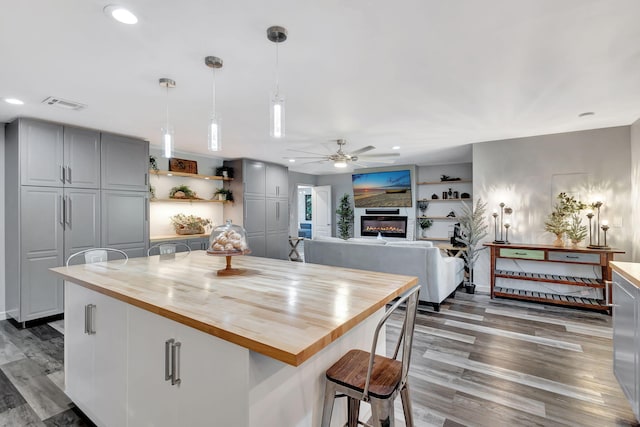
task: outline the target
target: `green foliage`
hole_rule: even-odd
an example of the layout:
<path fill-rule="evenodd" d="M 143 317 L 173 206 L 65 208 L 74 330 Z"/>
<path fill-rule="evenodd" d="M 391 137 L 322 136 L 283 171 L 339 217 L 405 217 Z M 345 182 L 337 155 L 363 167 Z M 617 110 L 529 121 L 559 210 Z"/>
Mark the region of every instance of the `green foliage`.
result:
<path fill-rule="evenodd" d="M 154 172 L 158 172 L 159 170 L 156 157 L 152 155 L 150 155 L 149 158 L 149 163 L 150 167 Z"/>
<path fill-rule="evenodd" d="M 345 240 L 349 238 L 352 234 L 353 225 L 354 217 L 354 212 L 351 203 L 349 194 L 345 193 L 340 199 L 339 208 L 335 211 L 338 216 L 338 229 L 340 237 Z"/>
<path fill-rule="evenodd" d="M 225 195 L 227 201 L 233 202 L 234 200 L 232 191 L 230 189 L 220 188 L 219 189 L 218 188 L 214 194 L 214 195 L 223 194 Z"/>
<path fill-rule="evenodd" d="M 571 217 L 568 227 L 566 231 L 568 238 L 573 241 L 577 243 L 585 239 L 588 233 L 588 229 L 586 225 L 582 225 L 582 218 L 575 212 Z"/>
<path fill-rule="evenodd" d="M 566 232 L 567 232 L 570 226 L 569 220 L 571 216 L 588 207 L 586 204 L 577 200 L 573 196 L 569 196 L 564 192 L 558 194 L 557 199 L 560 201 L 554 207 L 553 211 L 545 222 L 545 230 L 556 235 L 561 235 Z"/>
<path fill-rule="evenodd" d="M 197 198 L 197 197 L 196 193 L 187 186 L 185 185 L 181 185 L 179 186 L 173 187 L 170 191 L 169 196 L 170 198 L 174 198 L 176 193 L 180 192 L 184 193 L 184 198 Z"/>
<path fill-rule="evenodd" d="M 204 232 L 204 228 L 212 224 L 209 219 L 199 217 L 192 215 L 186 215 L 181 213 L 175 215 L 170 218 L 172 224 L 176 230 L 181 229 L 202 229 Z"/>
<path fill-rule="evenodd" d="M 473 284 L 473 270 L 476 262 L 482 250 L 486 249 L 486 247 L 478 247 L 481 241 L 487 237 L 488 226 L 485 220 L 486 212 L 486 203 L 482 203 L 482 199 L 477 199 L 475 207 L 462 202 L 462 212 L 458 219 L 460 226 L 461 237 L 456 239 L 467 247 L 467 251 L 461 251 L 470 273 L 470 283 Z"/>
<path fill-rule="evenodd" d="M 419 221 L 420 228 L 424 230 L 429 228 L 432 226 L 433 222 L 431 219 L 425 218 L 420 218 Z"/>

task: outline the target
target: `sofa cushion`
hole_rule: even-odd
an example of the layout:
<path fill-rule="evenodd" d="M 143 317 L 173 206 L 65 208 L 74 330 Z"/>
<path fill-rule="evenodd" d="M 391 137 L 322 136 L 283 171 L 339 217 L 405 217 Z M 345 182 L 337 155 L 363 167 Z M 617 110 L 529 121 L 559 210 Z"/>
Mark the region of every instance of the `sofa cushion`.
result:
<path fill-rule="evenodd" d="M 316 236 L 312 239 L 315 240 L 322 241 L 341 242 L 343 243 L 346 242 L 345 240 L 338 237 L 324 236 Z"/>
<path fill-rule="evenodd" d="M 391 242 L 387 242 L 387 246 L 412 247 L 433 247 L 433 243 L 429 241 L 389 241 Z"/>
<path fill-rule="evenodd" d="M 369 239 L 363 238 L 350 238 L 346 241 L 353 243 L 371 244 L 376 245 L 384 245 L 388 242 L 386 240 L 374 238 Z"/>

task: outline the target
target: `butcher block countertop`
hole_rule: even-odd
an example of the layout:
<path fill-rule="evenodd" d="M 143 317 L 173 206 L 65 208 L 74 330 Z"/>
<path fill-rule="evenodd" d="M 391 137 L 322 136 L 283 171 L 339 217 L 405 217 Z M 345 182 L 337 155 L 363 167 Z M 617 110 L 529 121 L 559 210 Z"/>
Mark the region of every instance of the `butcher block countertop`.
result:
<path fill-rule="evenodd" d="M 211 256 L 204 251 L 194 251 L 190 253 L 178 253 L 174 258 L 161 260 L 159 256 L 132 258 L 125 264 L 118 260 L 104 263 L 86 264 L 50 269 L 66 280 L 186 325 L 294 366 L 298 366 L 418 282 L 416 277 L 373 272 L 247 256 L 233 256 L 232 267 L 248 269 L 244 275 L 232 276 L 217 276 L 216 271 L 225 267 L 225 257 Z"/>
<path fill-rule="evenodd" d="M 614 261 L 609 263 L 614 271 L 618 273 L 625 278 L 631 283 L 640 289 L 640 263 L 624 262 Z"/>

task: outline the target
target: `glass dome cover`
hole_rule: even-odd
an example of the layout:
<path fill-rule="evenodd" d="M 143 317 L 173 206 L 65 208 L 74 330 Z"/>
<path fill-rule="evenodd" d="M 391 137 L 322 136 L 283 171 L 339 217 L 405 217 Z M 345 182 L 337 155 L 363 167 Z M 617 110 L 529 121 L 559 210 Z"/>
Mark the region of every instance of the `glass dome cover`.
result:
<path fill-rule="evenodd" d="M 251 252 L 247 244 L 246 235 L 244 228 L 238 225 L 234 225 L 231 220 L 227 220 L 225 224 L 214 228 L 210 235 L 209 246 L 207 252 L 211 254 L 222 255 L 243 255 Z"/>

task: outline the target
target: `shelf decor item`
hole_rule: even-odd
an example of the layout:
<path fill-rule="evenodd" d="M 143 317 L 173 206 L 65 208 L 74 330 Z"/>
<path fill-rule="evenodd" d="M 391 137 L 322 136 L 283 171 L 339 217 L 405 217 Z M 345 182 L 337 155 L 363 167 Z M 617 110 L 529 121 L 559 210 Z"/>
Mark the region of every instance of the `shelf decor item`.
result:
<path fill-rule="evenodd" d="M 157 160 L 155 156 L 151 155 L 149 157 L 149 166 L 156 174 L 159 170 L 157 163 Z"/>
<path fill-rule="evenodd" d="M 215 168 L 215 176 L 221 176 L 225 178 L 230 178 L 230 179 L 234 178 L 234 168 L 229 166 L 221 166 Z"/>
<path fill-rule="evenodd" d="M 187 186 L 185 185 L 181 185 L 172 188 L 169 193 L 169 197 L 173 199 L 196 199 L 200 200 L 196 193 Z"/>
<path fill-rule="evenodd" d="M 426 200 L 419 200 L 417 204 L 421 214 L 421 216 L 424 216 L 429 205 L 429 202 Z"/>
<path fill-rule="evenodd" d="M 419 223 L 422 233 L 422 237 L 425 238 L 427 237 L 427 230 L 433 225 L 433 221 L 431 219 L 425 218 L 421 218 L 419 219 Z"/>
<path fill-rule="evenodd" d="M 169 171 L 197 174 L 197 162 L 195 161 L 176 158 L 169 158 Z"/>
<path fill-rule="evenodd" d="M 441 179 L 440 177 L 441 182 L 459 181 L 462 179 L 458 177 L 452 177 L 445 175 L 441 175 Z"/>
<path fill-rule="evenodd" d="M 193 215 L 188 215 L 180 213 L 170 217 L 171 222 L 177 234 L 181 235 L 204 234 L 207 227 L 211 225 L 211 220 Z"/>
<path fill-rule="evenodd" d="M 554 246 L 561 247 L 565 246 L 563 238 L 570 226 L 569 219 L 572 215 L 577 214 L 588 206 L 572 196 L 567 195 L 567 194 L 563 192 L 558 194 L 557 199 L 560 201 L 554 207 L 553 211 L 545 222 L 545 230 L 556 235 L 556 239 L 553 243 Z"/>
<path fill-rule="evenodd" d="M 206 252 L 209 255 L 226 257 L 226 268 L 216 271 L 219 276 L 237 275 L 245 273 L 245 269 L 232 268 L 231 263 L 232 256 L 244 255 L 252 253 L 247 244 L 246 233 L 243 227 L 232 224 L 232 220 L 227 220 L 225 224 L 217 227 L 212 231 L 209 242 L 209 247 Z"/>
<path fill-rule="evenodd" d="M 508 235 L 508 229 L 511 225 L 511 220 L 510 222 L 509 217 L 513 212 L 513 208 L 507 207 L 505 203 L 502 202 L 499 204 L 500 208 L 500 214 L 496 211 L 493 212 L 492 216 L 494 219 L 494 243 L 508 243 L 508 241 L 503 238 L 503 228 L 505 230 Z M 500 216 L 499 227 L 498 226 L 498 215 Z M 505 220 L 505 215 L 508 217 Z M 497 234 L 499 229 L 499 235 Z"/>
<path fill-rule="evenodd" d="M 218 196 L 218 200 L 224 200 L 232 202 L 234 201 L 232 190 L 223 188 L 218 188 L 214 194 L 214 197 Z"/>
<path fill-rule="evenodd" d="M 602 221 L 603 226 L 600 226 L 600 217 L 601 209 L 604 203 L 601 201 L 596 201 L 590 205 L 591 208 L 596 210 L 596 217 L 594 226 L 593 231 L 594 236 L 592 239 L 591 228 L 591 220 L 594 214 L 592 209 L 587 215 L 589 219 L 590 238 L 590 242 L 588 248 L 600 249 L 604 248 L 608 248 L 606 241 L 606 233 L 609 228 L 607 221 Z M 604 233 L 604 245 L 601 245 L 600 236 L 600 230 L 602 229 Z"/>
<path fill-rule="evenodd" d="M 576 213 L 571 215 L 568 227 L 566 231 L 566 235 L 570 239 L 573 248 L 577 247 L 579 243 L 585 239 L 588 233 L 587 226 L 582 224 L 582 218 Z"/>

